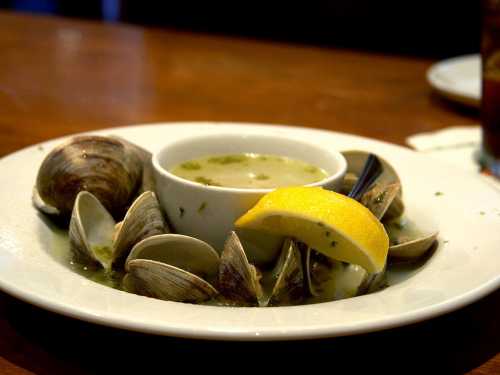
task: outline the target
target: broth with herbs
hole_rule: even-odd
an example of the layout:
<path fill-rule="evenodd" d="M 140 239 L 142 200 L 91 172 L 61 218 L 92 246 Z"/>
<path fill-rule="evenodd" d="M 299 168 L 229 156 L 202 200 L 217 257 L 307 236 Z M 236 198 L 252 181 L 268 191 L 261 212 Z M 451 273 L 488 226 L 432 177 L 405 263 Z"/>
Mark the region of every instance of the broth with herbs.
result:
<path fill-rule="evenodd" d="M 218 155 L 207 156 L 183 162 L 173 167 L 170 172 L 179 177 L 206 185 L 239 188 L 275 188 L 287 186 L 305 185 L 324 180 L 328 175 L 326 171 L 303 161 L 282 156 L 251 153 L 240 153 L 242 154 Z"/>

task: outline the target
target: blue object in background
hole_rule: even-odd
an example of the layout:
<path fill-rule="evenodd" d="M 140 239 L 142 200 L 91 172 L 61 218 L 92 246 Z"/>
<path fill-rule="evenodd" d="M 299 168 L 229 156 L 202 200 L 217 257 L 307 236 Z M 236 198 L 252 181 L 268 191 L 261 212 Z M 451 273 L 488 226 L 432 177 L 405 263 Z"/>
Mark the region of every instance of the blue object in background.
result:
<path fill-rule="evenodd" d="M 14 0 L 12 3 L 12 7 L 17 10 L 38 13 L 55 13 L 57 9 L 56 1 L 52 0 Z"/>
<path fill-rule="evenodd" d="M 104 19 L 108 21 L 118 21 L 120 16 L 120 0 L 102 0 L 101 4 L 103 20 Z"/>

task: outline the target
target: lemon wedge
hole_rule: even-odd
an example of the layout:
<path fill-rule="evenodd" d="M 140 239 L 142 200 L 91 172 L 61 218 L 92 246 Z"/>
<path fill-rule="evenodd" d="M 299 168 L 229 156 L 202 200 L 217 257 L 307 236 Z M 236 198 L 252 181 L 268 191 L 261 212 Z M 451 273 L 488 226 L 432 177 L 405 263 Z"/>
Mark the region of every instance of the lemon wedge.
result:
<path fill-rule="evenodd" d="M 235 222 L 235 227 L 260 230 L 280 235 L 293 237 L 331 258 L 338 260 L 356 264 L 364 268 L 367 272 L 374 273 L 380 272 L 384 267 L 388 253 L 389 241 L 387 234 L 382 224 L 368 209 L 358 202 L 344 195 L 323 189 L 319 187 L 290 187 L 279 188 L 263 196 L 258 203 Z"/>

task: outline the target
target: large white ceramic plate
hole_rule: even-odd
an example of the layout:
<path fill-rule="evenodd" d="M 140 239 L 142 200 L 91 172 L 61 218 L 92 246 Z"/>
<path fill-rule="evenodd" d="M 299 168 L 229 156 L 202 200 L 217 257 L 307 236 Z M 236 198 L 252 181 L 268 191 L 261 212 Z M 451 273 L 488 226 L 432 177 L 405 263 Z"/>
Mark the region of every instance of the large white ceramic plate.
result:
<path fill-rule="evenodd" d="M 217 133 L 229 130 L 252 133 L 286 134 L 338 149 L 362 149 L 375 152 L 391 162 L 401 176 L 409 215 L 417 222 L 436 222 L 440 230 L 440 244 L 434 255 L 413 275 L 404 275 L 399 282 L 377 293 L 334 302 L 303 306 L 268 308 L 227 308 L 160 301 L 115 290 L 93 282 L 73 272 L 53 257 L 54 232 L 31 206 L 30 197 L 38 167 L 46 153 L 61 140 L 56 140 L 22 150 L 0 160 L 1 181 L 0 188 L 1 209 L 0 222 L 0 288 L 16 297 L 52 311 L 80 319 L 110 326 L 151 333 L 196 338 L 234 340 L 262 340 L 324 337 L 353 334 L 384 329 L 420 321 L 451 311 L 474 301 L 497 288 L 500 282 L 500 258 L 498 254 L 500 239 L 500 194 L 474 176 L 402 147 L 346 134 L 292 127 L 202 123 L 179 123 L 136 126 L 103 130 L 101 134 L 118 134 L 153 151 L 169 140 L 190 134 Z"/>
<path fill-rule="evenodd" d="M 427 78 L 432 87 L 436 89 L 441 94 L 449 99 L 468 105 L 478 107 L 480 103 L 481 93 L 480 57 L 478 54 L 461 56 L 441 61 L 431 66 L 427 73 Z"/>

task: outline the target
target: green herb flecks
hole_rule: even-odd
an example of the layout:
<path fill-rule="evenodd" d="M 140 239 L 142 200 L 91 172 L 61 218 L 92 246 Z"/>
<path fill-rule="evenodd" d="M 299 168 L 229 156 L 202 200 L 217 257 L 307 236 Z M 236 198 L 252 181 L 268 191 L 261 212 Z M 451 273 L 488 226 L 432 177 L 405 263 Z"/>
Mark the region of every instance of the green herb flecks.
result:
<path fill-rule="evenodd" d="M 305 172 L 313 174 L 318 173 L 319 169 L 317 167 L 310 165 L 311 166 L 306 166 L 304 169 Z"/>
<path fill-rule="evenodd" d="M 375 204 L 381 204 L 385 199 L 385 198 L 387 191 L 384 191 L 378 195 L 375 199 L 375 201 L 374 199 Z"/>
<path fill-rule="evenodd" d="M 329 237 L 330 236 L 330 232 L 328 231 L 326 231 L 325 234 L 326 237 Z"/>
<path fill-rule="evenodd" d="M 179 207 L 179 218 L 183 218 L 183 217 L 185 213 L 185 209 L 183 207 Z"/>
<path fill-rule="evenodd" d="M 198 208 L 197 211 L 198 213 L 202 213 L 206 208 L 207 204 L 206 202 L 202 202 Z"/>
<path fill-rule="evenodd" d="M 188 170 L 199 170 L 201 169 L 201 165 L 197 162 L 193 161 L 188 161 L 183 163 L 179 166 L 183 169 Z"/>
<path fill-rule="evenodd" d="M 483 215 L 484 217 L 485 213 L 484 211 L 480 211 L 479 213 L 482 217 Z"/>
<path fill-rule="evenodd" d="M 219 164 L 223 165 L 235 163 L 241 163 L 247 160 L 248 156 L 243 154 L 241 155 L 228 155 L 212 157 L 208 159 L 208 162 L 211 163 Z"/>
<path fill-rule="evenodd" d="M 330 244 L 331 247 L 335 247 L 337 244 L 337 242 L 336 241 L 332 241 Z"/>
<path fill-rule="evenodd" d="M 270 177 L 267 175 L 261 173 L 261 174 L 256 175 L 255 178 L 255 179 L 260 180 L 268 180 Z"/>
<path fill-rule="evenodd" d="M 436 196 L 440 196 L 444 195 L 444 193 L 440 191 L 436 191 L 434 195 Z"/>
<path fill-rule="evenodd" d="M 221 186 L 220 184 L 209 178 L 207 178 L 203 176 L 196 176 L 194 180 L 199 183 L 206 185 L 215 186 Z"/>

